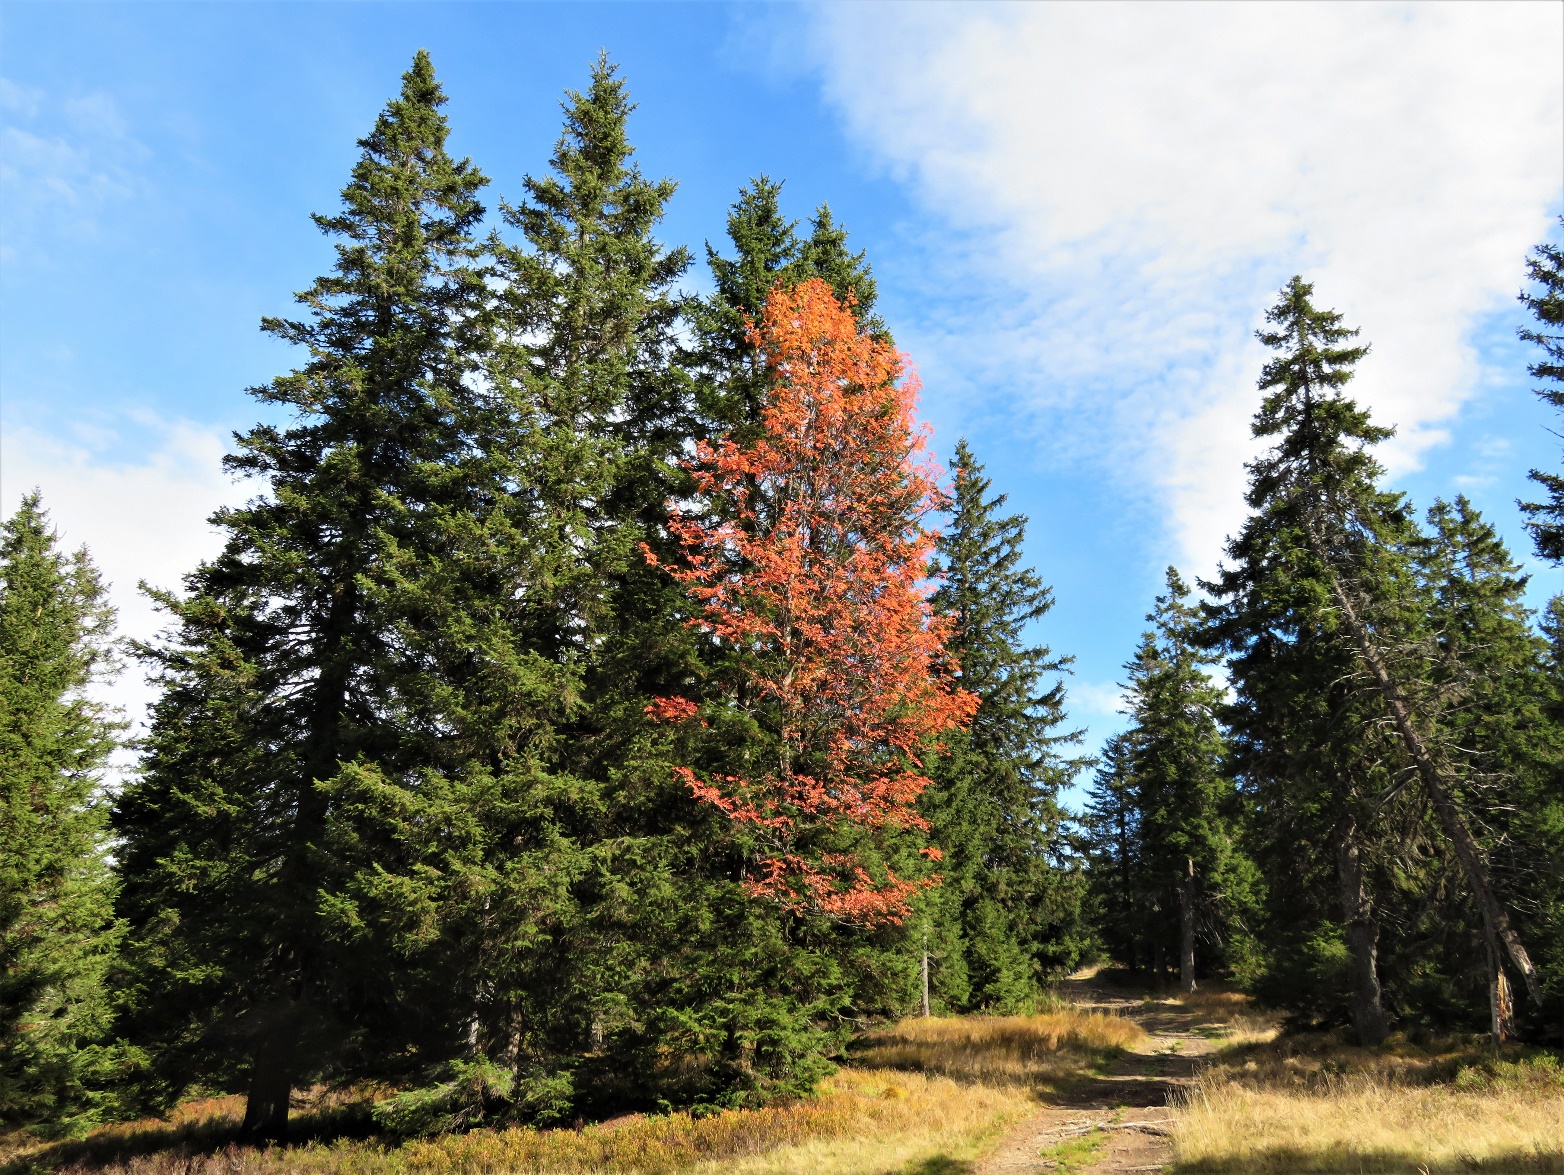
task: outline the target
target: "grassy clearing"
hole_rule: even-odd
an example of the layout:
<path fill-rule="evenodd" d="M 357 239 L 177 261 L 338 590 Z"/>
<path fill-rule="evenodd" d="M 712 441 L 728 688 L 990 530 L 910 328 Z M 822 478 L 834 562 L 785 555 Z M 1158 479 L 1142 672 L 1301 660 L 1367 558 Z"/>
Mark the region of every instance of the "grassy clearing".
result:
<path fill-rule="evenodd" d="M 600 1172 L 622 1175 L 781 1175 L 785 1172 L 818 1172 L 822 1175 L 874 1175 L 923 1165 L 926 1170 L 967 1159 L 1033 1104 L 1021 1090 L 959 1084 L 938 1076 L 853 1069 L 826 1081 L 818 1098 L 750 1111 L 734 1111 L 696 1118 L 686 1114 L 635 1116 L 578 1130 L 486 1130 L 399 1145 L 363 1138 L 341 1138 L 285 1148 L 256 1149 L 229 1144 L 240 1108 L 238 1099 L 220 1099 L 186 1110 L 173 1123 L 140 1123 L 103 1130 L 84 1141 L 14 1152 L 5 1172 L 33 1170 L 120 1175 L 411 1175 L 422 1173 L 569 1175 Z"/>
<path fill-rule="evenodd" d="M 1360 1049 L 1332 1035 L 1311 1035 L 1227 1048 L 1183 1101 L 1175 1133 L 1179 1172 L 1472 1172 L 1564 1172 L 1564 1070 L 1553 1056 L 1514 1051 L 1504 1056 L 1455 1038 L 1416 1043 L 1397 1038 L 1377 1050 Z"/>
<path fill-rule="evenodd" d="M 1131 1048 L 1147 1040 L 1147 1032 L 1135 1022 L 1121 1016 L 1066 1010 L 1031 1016 L 908 1019 L 868 1035 L 857 1057 L 862 1064 L 880 1068 L 940 1074 L 957 1080 L 1005 1086 L 1054 1087 L 1079 1078 L 1119 1050 Z"/>

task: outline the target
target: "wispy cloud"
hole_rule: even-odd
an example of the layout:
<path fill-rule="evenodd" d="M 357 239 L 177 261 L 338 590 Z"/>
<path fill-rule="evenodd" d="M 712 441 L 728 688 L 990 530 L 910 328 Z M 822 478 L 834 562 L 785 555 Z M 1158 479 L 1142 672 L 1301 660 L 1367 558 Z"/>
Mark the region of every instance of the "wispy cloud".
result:
<path fill-rule="evenodd" d="M 1067 685 L 1072 713 L 1079 713 L 1089 717 L 1094 727 L 1123 724 L 1122 712 L 1127 703 L 1124 691 L 1118 683 L 1073 681 Z"/>
<path fill-rule="evenodd" d="M 13 262 L 19 252 L 69 238 L 96 235 L 100 213 L 107 204 L 136 194 L 145 188 L 144 166 L 150 152 L 132 133 L 112 96 L 95 92 L 59 99 L 39 89 L 0 77 L 0 195 L 6 206 L 0 257 Z"/>
<path fill-rule="evenodd" d="M 1020 403 L 1052 458 L 1106 463 L 1137 491 L 1161 500 L 1180 559 L 1207 568 L 1238 517 L 1258 352 L 1251 333 L 1285 277 L 1299 270 L 1375 344 L 1354 391 L 1401 434 L 1389 453 L 1394 468 L 1414 468 L 1480 386 L 1468 334 L 1477 318 L 1516 293 L 1525 251 L 1547 233 L 1564 173 L 1564 8 L 1531 4 L 1053 4 L 1041 5 L 826 5 L 815 8 L 814 45 L 826 92 L 859 142 L 913 187 L 951 233 L 929 247 L 939 271 L 910 330 L 931 386 L 963 389 L 976 400 L 999 387 L 1010 406 Z"/>

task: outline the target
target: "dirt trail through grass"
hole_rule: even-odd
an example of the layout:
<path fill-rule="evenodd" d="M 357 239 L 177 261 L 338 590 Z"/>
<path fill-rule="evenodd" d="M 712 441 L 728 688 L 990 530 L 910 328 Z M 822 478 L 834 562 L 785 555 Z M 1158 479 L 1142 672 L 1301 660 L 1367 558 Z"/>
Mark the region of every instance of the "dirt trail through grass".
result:
<path fill-rule="evenodd" d="M 1108 1175 L 1119 1172 L 1158 1172 L 1173 1158 L 1168 1131 L 1174 1113 L 1167 1105 L 1171 1091 L 1192 1083 L 1201 1058 L 1215 1049 L 1216 1024 L 1202 1010 L 1167 1001 L 1148 1001 L 1081 978 L 1063 982 L 1059 993 L 1082 1010 L 1123 1015 L 1141 1024 L 1150 1035 L 1102 1072 L 1047 1098 L 1047 1106 L 1015 1127 L 995 1152 L 976 1167 L 976 1175 L 1031 1175 L 1035 1172 L 1055 1172 L 1064 1175 Z"/>

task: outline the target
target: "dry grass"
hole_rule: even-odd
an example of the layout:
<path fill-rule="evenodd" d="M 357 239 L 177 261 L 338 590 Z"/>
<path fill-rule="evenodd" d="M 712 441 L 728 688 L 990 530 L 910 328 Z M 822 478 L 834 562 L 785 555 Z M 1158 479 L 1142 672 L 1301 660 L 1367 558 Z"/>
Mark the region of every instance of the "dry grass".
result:
<path fill-rule="evenodd" d="M 1564 1171 L 1564 1097 L 1476 1095 L 1439 1087 L 1392 1087 L 1364 1079 L 1314 1094 L 1252 1088 L 1230 1083 L 1201 1086 L 1186 1104 L 1176 1129 L 1179 1172 L 1357 1172 Z"/>
<path fill-rule="evenodd" d="M 1564 1072 L 1552 1058 L 1516 1054 L 1509 1061 L 1456 1038 L 1417 1045 L 1398 1039 L 1378 1050 L 1358 1049 L 1329 1036 L 1313 1036 L 1236 1049 L 1206 1071 L 1184 1101 L 1176 1130 L 1178 1172 L 1444 1172 L 1467 1171 L 1564 1172 Z"/>
<path fill-rule="evenodd" d="M 1181 994 L 1160 1000 L 1148 997 L 1144 1003 L 1153 1007 L 1161 1004 L 1170 1005 L 1198 1015 L 1203 1019 L 1218 1022 L 1225 1022 L 1253 1014 L 1254 1006 L 1253 998 L 1248 994 L 1234 991 L 1202 989 L 1192 993 Z"/>
<path fill-rule="evenodd" d="M 1250 995 L 1238 992 L 1213 990 L 1181 995 L 1174 1001 L 1180 1009 L 1194 1014 L 1200 1019 L 1194 1030 L 1210 1036 L 1226 1049 L 1269 1043 L 1277 1038 L 1281 1030 L 1280 1016 L 1257 1006 Z"/>
<path fill-rule="evenodd" d="M 205 1119 L 186 1111 L 183 1122 L 133 1125 L 99 1132 L 92 1139 L 17 1155 L 6 1171 L 42 1170 L 113 1175 L 408 1175 L 424 1172 L 508 1175 L 579 1175 L 590 1171 L 626 1175 L 717 1175 L 772 1175 L 805 1171 L 831 1175 L 873 1175 L 919 1163 L 963 1160 L 1033 1104 L 1021 1090 L 961 1085 L 944 1078 L 885 1071 L 847 1071 L 825 1082 L 818 1098 L 756 1110 L 734 1111 L 696 1118 L 686 1114 L 630 1118 L 577 1130 L 485 1130 L 392 1146 L 374 1140 L 342 1139 L 285 1148 L 260 1149 L 221 1144 L 234 1128 L 232 1098 L 206 1105 Z"/>
<path fill-rule="evenodd" d="M 1131 1048 L 1147 1039 L 1147 1032 L 1131 1019 L 1102 1013 L 1067 1010 L 1031 1016 L 946 1018 L 909 1018 L 892 1027 L 869 1034 L 858 1057 L 862 1063 L 875 1067 L 939 1074 L 964 1081 L 1005 1085 L 1050 1086 L 1073 1080 L 1119 1050 Z"/>

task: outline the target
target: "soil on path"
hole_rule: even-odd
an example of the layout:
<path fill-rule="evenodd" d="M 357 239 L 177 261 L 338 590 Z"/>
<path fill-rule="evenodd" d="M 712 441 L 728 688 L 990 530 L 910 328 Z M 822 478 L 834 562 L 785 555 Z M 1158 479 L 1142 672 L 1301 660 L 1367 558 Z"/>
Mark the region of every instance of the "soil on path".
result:
<path fill-rule="evenodd" d="M 1070 1165 L 1072 1175 L 1109 1175 L 1120 1172 L 1160 1172 L 1173 1159 L 1168 1132 L 1175 1113 L 1169 1105 L 1170 1094 L 1192 1083 L 1202 1057 L 1215 1049 L 1209 1018 L 1171 1002 L 1154 1002 L 1094 983 L 1091 979 L 1071 979 L 1061 985 L 1060 994 L 1080 1008 L 1128 1016 L 1145 1027 L 1150 1037 L 1104 1072 L 1063 1093 L 1050 1096 L 1038 1112 L 1013 1128 L 996 1151 L 976 1166 L 974 1175 L 1025 1175 L 1060 1170 L 1056 1162 L 1043 1156 L 1060 1145 L 1099 1129 L 1106 1141 L 1088 1165 Z"/>

